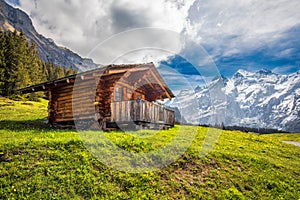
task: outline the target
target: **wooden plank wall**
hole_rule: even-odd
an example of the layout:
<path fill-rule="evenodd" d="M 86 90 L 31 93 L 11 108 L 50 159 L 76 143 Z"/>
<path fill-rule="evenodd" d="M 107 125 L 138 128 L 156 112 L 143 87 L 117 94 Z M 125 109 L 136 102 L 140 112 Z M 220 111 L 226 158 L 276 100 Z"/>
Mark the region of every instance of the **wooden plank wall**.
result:
<path fill-rule="evenodd" d="M 109 118 L 111 114 L 110 104 L 112 100 L 112 95 L 114 91 L 115 80 L 118 79 L 121 74 L 109 76 L 100 77 L 86 76 L 81 79 L 83 80 L 77 79 L 74 88 L 74 82 L 70 83 L 66 83 L 58 86 L 54 86 L 50 88 L 49 95 L 49 103 L 48 107 L 49 112 L 48 117 L 50 123 L 58 123 L 71 122 L 76 119 L 81 120 L 94 118 L 101 120 L 107 117 Z"/>
<path fill-rule="evenodd" d="M 139 101 L 131 100 L 133 101 L 128 101 L 112 102 L 111 105 L 111 115 L 112 113 L 111 120 L 114 122 L 133 122 L 131 121 L 139 122 L 143 122 L 156 124 L 163 124 L 174 125 L 174 111 L 167 109 L 163 107 L 147 101 Z"/>
<path fill-rule="evenodd" d="M 64 85 L 51 88 L 51 94 L 49 102 L 49 120 L 53 123 L 70 122 L 74 120 L 74 116 L 77 119 L 87 119 L 91 118 L 95 116 L 95 95 L 96 89 L 95 79 L 91 79 L 87 80 L 76 82 L 76 86 L 74 89 L 74 83 Z"/>

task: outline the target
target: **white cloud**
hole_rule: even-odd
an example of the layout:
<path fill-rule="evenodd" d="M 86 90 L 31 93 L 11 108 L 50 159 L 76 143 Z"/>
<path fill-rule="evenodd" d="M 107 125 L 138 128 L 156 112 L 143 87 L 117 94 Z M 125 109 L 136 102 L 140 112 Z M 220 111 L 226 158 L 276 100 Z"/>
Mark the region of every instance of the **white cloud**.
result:
<path fill-rule="evenodd" d="M 112 63 L 119 63 L 146 62 L 150 61 L 148 58 L 158 62 L 162 59 L 166 59 L 168 56 L 173 55 L 179 52 L 183 47 L 182 42 L 181 35 L 173 31 L 164 30 L 160 29 L 148 28 L 142 28 L 140 29 L 136 29 L 125 32 L 115 35 L 102 43 L 96 46 L 88 55 L 88 56 L 96 59 L 96 61 L 101 62 L 105 64 Z"/>
<path fill-rule="evenodd" d="M 128 0 L 115 0 L 111 1 L 97 0 L 81 1 L 83 0 L 38 0 L 32 1 L 24 0 L 20 0 L 20 7 L 32 16 L 34 25 L 38 31 L 48 37 L 52 38 L 59 44 L 68 47 L 73 50 L 84 56 L 88 54 L 96 45 L 113 35 L 124 31 L 136 28 L 153 27 L 172 30 L 179 33 L 184 29 L 189 8 L 195 0 L 183 0 L 179 1 L 171 0 L 154 0 L 150 1 Z M 157 36 L 151 38 L 151 35 L 146 35 L 148 40 L 157 41 Z M 133 39 L 122 42 L 129 46 Z M 112 47 L 115 49 L 118 47 Z"/>
<path fill-rule="evenodd" d="M 248 50 L 256 49 L 267 43 L 275 41 L 282 37 L 283 33 L 293 27 L 300 24 L 300 5 L 298 0 L 277 0 L 269 1 L 247 0 L 240 1 L 236 0 L 216 0 L 212 1 L 204 0 L 198 0 L 190 10 L 189 16 L 191 27 L 197 27 L 197 29 L 193 29 L 187 30 L 191 32 L 189 35 L 194 36 L 194 40 L 210 46 L 214 46 L 214 56 L 229 56 Z"/>
<path fill-rule="evenodd" d="M 67 47 L 83 56 L 87 56 L 93 48 L 113 35 L 121 32 L 137 28 L 152 27 L 167 29 L 177 32 L 199 44 L 203 45 L 210 48 L 210 52 L 215 60 L 223 57 L 227 57 L 249 51 L 258 49 L 267 44 L 278 40 L 283 37 L 285 37 L 284 32 L 300 24 L 300 5 L 298 0 L 276 0 L 270 1 L 248 0 L 216 0 L 212 1 L 206 0 L 154 0 L 150 1 L 130 0 L 114 0 L 110 1 L 98 0 L 91 0 L 87 1 L 77 0 L 20 0 L 20 7 L 31 15 L 34 24 L 37 30 L 47 37 L 52 37 L 57 44 Z M 165 36 L 161 37 L 155 34 L 144 34 L 144 36 L 139 36 L 139 42 L 147 44 L 152 43 L 160 43 L 163 47 L 166 43 L 172 43 Z M 118 54 L 122 46 L 127 48 L 135 44 L 137 38 L 133 37 L 107 48 L 108 54 Z M 186 42 L 185 50 L 183 50 L 183 54 L 193 54 L 196 60 L 198 55 L 202 60 L 198 60 L 198 63 L 204 62 L 202 57 L 197 54 L 199 48 L 193 44 Z M 103 63 L 98 59 L 101 51 L 90 54 L 97 62 Z M 177 48 L 178 53 L 181 50 Z"/>
<path fill-rule="evenodd" d="M 291 71 L 296 71 L 300 69 L 300 67 L 288 65 L 289 66 L 277 67 L 272 70 L 274 73 L 281 74 L 281 75 L 283 74 L 287 74 Z"/>

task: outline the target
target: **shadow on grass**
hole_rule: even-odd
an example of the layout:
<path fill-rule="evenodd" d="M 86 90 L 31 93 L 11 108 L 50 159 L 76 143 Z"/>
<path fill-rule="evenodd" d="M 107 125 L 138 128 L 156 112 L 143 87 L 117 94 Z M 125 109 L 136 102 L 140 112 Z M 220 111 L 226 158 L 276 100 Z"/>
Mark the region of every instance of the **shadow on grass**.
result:
<path fill-rule="evenodd" d="M 38 130 L 53 130 L 53 128 L 44 120 L 46 119 L 40 119 L 36 120 L 26 120 L 22 121 L 12 120 L 6 120 L 0 121 L 0 130 L 15 131 L 19 131 Z"/>

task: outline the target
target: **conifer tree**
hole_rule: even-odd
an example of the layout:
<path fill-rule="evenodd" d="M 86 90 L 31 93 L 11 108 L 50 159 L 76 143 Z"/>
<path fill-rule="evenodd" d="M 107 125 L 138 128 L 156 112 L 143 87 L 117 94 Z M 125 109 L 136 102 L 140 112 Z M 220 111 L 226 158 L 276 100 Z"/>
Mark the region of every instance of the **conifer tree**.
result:
<path fill-rule="evenodd" d="M 6 69 L 5 64 L 6 64 L 5 61 L 5 57 L 4 53 L 6 49 L 5 42 L 6 44 L 5 39 L 6 39 L 3 31 L 0 28 L 0 96 L 3 92 L 4 84 L 4 77 L 5 67 Z"/>
<path fill-rule="evenodd" d="M 0 95 L 9 96 L 15 93 L 18 89 L 26 87 L 30 85 L 37 84 L 43 82 L 52 80 L 76 73 L 76 72 L 71 66 L 68 70 L 60 66 L 56 66 L 49 62 L 44 62 L 40 60 L 38 51 L 35 44 L 28 41 L 23 31 L 17 32 L 18 31 L 10 32 L 4 32 L 0 29 Z"/>
<path fill-rule="evenodd" d="M 70 68 L 67 70 L 66 75 L 67 76 L 73 75 L 77 73 L 76 69 L 75 71 L 74 69 L 71 65 Z"/>

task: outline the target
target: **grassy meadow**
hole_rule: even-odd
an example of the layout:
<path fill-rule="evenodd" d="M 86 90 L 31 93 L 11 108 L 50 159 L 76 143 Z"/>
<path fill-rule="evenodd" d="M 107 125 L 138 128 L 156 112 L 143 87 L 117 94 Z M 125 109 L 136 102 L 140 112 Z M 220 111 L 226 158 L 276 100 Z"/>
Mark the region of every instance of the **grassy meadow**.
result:
<path fill-rule="evenodd" d="M 45 123 L 47 114 L 47 101 L 31 102 L 13 101 L 1 97 L 0 102 L 0 199 L 300 199 L 300 147 L 284 143 L 281 141 L 293 141 L 300 142 L 300 134 L 280 134 L 262 135 L 232 131 L 223 131 L 214 149 L 205 157 L 199 157 L 199 153 L 208 128 L 198 127 L 196 136 L 188 150 L 175 162 L 158 171 L 143 173 L 132 173 L 117 171 L 103 164 L 86 149 L 77 132 L 73 130 L 57 130 L 49 128 Z M 145 130 L 134 132 L 108 132 L 102 133 L 116 145 L 128 151 L 135 152 L 150 152 L 161 148 L 170 142 L 175 136 L 179 129 L 184 130 L 187 136 L 195 127 L 183 127 L 177 126 L 172 129 L 160 132 Z"/>

